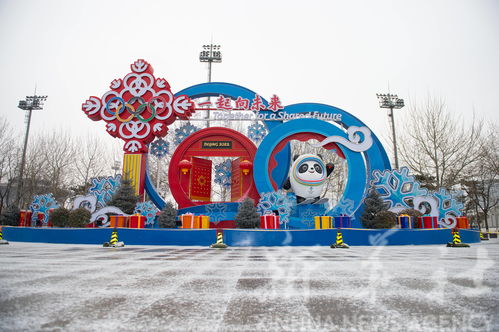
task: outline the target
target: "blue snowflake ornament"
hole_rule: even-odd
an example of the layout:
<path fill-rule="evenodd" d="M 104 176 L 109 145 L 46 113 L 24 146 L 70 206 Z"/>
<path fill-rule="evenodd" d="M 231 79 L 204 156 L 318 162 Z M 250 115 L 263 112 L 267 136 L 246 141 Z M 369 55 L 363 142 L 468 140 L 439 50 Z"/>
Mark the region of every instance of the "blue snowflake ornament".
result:
<path fill-rule="evenodd" d="M 409 175 L 409 169 L 405 166 L 397 170 L 386 170 L 382 172 L 378 170 L 374 170 L 372 174 L 373 175 L 371 183 L 372 186 L 377 189 L 384 201 L 389 203 L 389 209 L 402 208 L 410 208 L 409 201 L 413 199 L 417 196 L 424 196 L 429 193 L 426 189 L 421 188 L 420 183 L 416 181 L 414 177 Z"/>
<path fill-rule="evenodd" d="M 155 220 L 156 216 L 159 212 L 159 211 L 154 204 L 150 201 L 146 201 L 146 202 L 137 203 L 134 210 L 134 214 L 139 214 L 146 217 L 146 219 L 145 224 L 150 226 L 154 225 Z"/>
<path fill-rule="evenodd" d="M 157 158 L 160 159 L 166 156 L 169 152 L 169 143 L 164 140 L 160 138 L 151 143 L 150 150 L 151 154 Z"/>
<path fill-rule="evenodd" d="M 97 177 L 91 179 L 92 186 L 88 189 L 88 194 L 94 195 L 97 199 L 96 209 L 99 209 L 105 207 L 119 187 L 121 182 L 121 175 L 115 175 L 117 176 Z"/>
<path fill-rule="evenodd" d="M 280 219 L 280 224 L 288 223 L 289 219 L 294 207 L 296 206 L 296 195 L 293 193 L 287 193 L 283 190 L 279 190 L 279 191 L 264 193 L 261 196 L 258 204 L 257 205 L 257 210 L 261 215 L 270 214 L 277 210 Z"/>
<path fill-rule="evenodd" d="M 195 126 L 190 123 L 187 123 L 182 126 L 176 129 L 175 130 L 174 142 L 176 145 L 180 144 L 183 140 L 193 133 L 199 130 L 199 128 Z"/>
<path fill-rule="evenodd" d="M 247 127 L 248 137 L 257 143 L 261 142 L 263 139 L 267 134 L 267 130 L 265 126 L 263 124 L 259 123 L 255 123 Z"/>
<path fill-rule="evenodd" d="M 230 159 L 228 159 L 223 162 L 217 165 L 215 165 L 215 171 L 214 182 L 221 185 L 225 187 L 230 187 L 231 185 L 231 175 L 232 177 L 231 169 L 232 163 Z"/>
<path fill-rule="evenodd" d="M 33 200 L 29 207 L 32 213 L 32 222 L 38 220 L 38 212 L 43 214 L 42 224 L 47 224 L 49 219 L 49 210 L 52 209 L 58 208 L 59 206 L 54 197 L 52 193 L 41 195 L 34 195 Z"/>
<path fill-rule="evenodd" d="M 455 217 L 458 217 L 462 215 L 463 204 L 457 201 L 452 193 L 448 193 L 446 189 L 442 188 L 439 188 L 439 191 L 433 193 L 433 197 L 437 199 L 439 206 L 438 205 L 439 213 L 439 220 L 444 219 L 451 215 Z"/>
<path fill-rule="evenodd" d="M 210 221 L 214 222 L 216 224 L 221 221 L 226 220 L 228 219 L 227 210 L 227 205 L 223 203 L 211 203 L 213 204 L 209 204 L 205 205 L 207 213 L 210 217 Z"/>
<path fill-rule="evenodd" d="M 342 197 L 335 207 L 329 211 L 327 213 L 328 216 L 338 216 L 345 215 L 350 216 L 353 221 L 354 217 L 354 208 L 355 204 L 353 200 Z"/>

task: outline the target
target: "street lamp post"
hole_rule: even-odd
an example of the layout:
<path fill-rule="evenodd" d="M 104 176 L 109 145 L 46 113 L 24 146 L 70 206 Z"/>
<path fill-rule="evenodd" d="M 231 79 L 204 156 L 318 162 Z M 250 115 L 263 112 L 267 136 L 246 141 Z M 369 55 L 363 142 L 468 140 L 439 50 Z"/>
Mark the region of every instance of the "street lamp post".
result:
<path fill-rule="evenodd" d="M 387 94 L 376 94 L 380 104 L 380 108 L 385 108 L 390 110 L 388 115 L 391 119 L 392 128 L 393 144 L 395 164 L 395 168 L 398 169 L 399 167 L 397 150 L 396 137 L 395 125 L 393 109 L 400 109 L 404 107 L 404 100 L 395 95 L 389 93 Z"/>
<path fill-rule="evenodd" d="M 27 148 L 30 126 L 31 118 L 33 110 L 43 110 L 43 105 L 47 98 L 47 96 L 37 96 L 36 94 L 33 96 L 27 96 L 25 100 L 20 100 L 18 106 L 21 109 L 27 111 L 25 117 L 26 128 L 24 142 L 23 151 L 20 170 L 19 175 L 17 193 L 17 203 L 19 204 L 21 200 L 21 193 L 23 189 L 23 175 L 24 171 Z"/>
<path fill-rule="evenodd" d="M 121 165 L 120 161 L 116 160 L 115 160 L 113 165 L 112 168 L 114 171 L 114 177 L 116 177 L 117 171 L 120 170 L 121 166 Z"/>
<path fill-rule="evenodd" d="M 215 45 L 212 44 L 208 45 L 203 45 L 203 51 L 200 52 L 200 57 L 199 55 L 200 62 L 208 62 L 208 82 L 211 82 L 212 67 L 212 63 L 221 63 L 222 61 L 222 57 L 220 49 L 221 45 Z M 210 115 L 210 110 L 208 110 L 207 113 L 206 119 L 209 119 Z M 209 127 L 209 121 L 207 121 L 207 127 Z M 208 100 L 209 102 L 209 98 L 208 96 Z"/>

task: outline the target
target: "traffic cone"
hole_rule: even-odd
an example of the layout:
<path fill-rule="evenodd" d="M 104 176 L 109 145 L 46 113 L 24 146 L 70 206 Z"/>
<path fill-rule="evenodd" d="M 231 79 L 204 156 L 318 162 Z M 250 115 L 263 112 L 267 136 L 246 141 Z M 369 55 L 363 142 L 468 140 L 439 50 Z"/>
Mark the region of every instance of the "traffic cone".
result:
<path fill-rule="evenodd" d="M 454 229 L 452 230 L 453 236 L 453 241 L 447 243 L 447 247 L 470 247 L 468 244 L 462 243 L 460 238 L 459 231 L 458 229 Z"/>
<path fill-rule="evenodd" d="M 488 236 L 486 237 L 480 230 L 480 239 L 481 241 L 485 241 L 489 240 Z"/>
<path fill-rule="evenodd" d="M 3 239 L 2 225 L 1 227 L 0 225 L 0 244 L 9 244 L 9 242 L 8 241 Z"/>
<path fill-rule="evenodd" d="M 213 248 L 227 248 L 228 246 L 224 243 L 223 242 L 223 234 L 222 230 L 217 230 L 217 242 L 211 245 L 210 247 Z"/>
<path fill-rule="evenodd" d="M 118 237 L 117 230 L 115 227 L 112 232 L 110 241 L 103 244 L 104 247 L 124 247 L 124 243 L 122 242 L 118 242 Z"/>
<path fill-rule="evenodd" d="M 338 229 L 336 239 L 336 243 L 331 244 L 330 248 L 349 248 L 349 247 L 345 242 L 344 244 L 342 234 L 340 229 Z"/>

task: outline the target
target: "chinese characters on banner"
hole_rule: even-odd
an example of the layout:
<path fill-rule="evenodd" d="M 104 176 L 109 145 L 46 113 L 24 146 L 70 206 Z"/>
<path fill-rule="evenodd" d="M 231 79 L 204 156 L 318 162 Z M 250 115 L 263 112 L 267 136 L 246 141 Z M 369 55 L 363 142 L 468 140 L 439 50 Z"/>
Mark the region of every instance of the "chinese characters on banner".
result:
<path fill-rule="evenodd" d="M 239 96 L 235 99 L 233 104 L 231 98 L 220 95 L 218 96 L 213 105 L 213 103 L 209 101 L 206 101 L 198 103 L 198 107 L 213 107 L 217 110 L 232 110 L 249 111 L 253 111 L 257 112 L 263 110 L 270 110 L 274 112 L 284 109 L 278 96 L 274 94 L 271 98 L 268 106 L 265 106 L 261 97 L 257 95 L 251 100 Z"/>

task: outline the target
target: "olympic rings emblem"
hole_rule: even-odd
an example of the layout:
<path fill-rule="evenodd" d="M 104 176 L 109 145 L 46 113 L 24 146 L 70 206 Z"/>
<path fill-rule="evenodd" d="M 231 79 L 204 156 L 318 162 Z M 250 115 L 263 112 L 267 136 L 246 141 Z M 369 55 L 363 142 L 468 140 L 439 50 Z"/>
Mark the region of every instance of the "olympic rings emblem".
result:
<path fill-rule="evenodd" d="M 167 104 L 165 99 L 161 96 L 155 96 L 146 103 L 143 98 L 139 97 L 132 97 L 127 103 L 120 97 L 113 97 L 107 102 L 105 106 L 106 110 L 111 116 L 115 116 L 118 121 L 122 122 L 129 122 L 135 117 L 140 121 L 144 123 L 149 122 L 162 113 L 167 109 Z M 146 119 L 140 115 L 147 109 L 152 115 Z M 127 118 L 123 118 L 119 116 L 126 110 L 131 115 Z M 132 105 L 139 101 L 140 104 L 137 109 Z M 111 111 L 113 107 L 115 110 Z M 115 103 L 113 106 L 113 101 Z"/>

